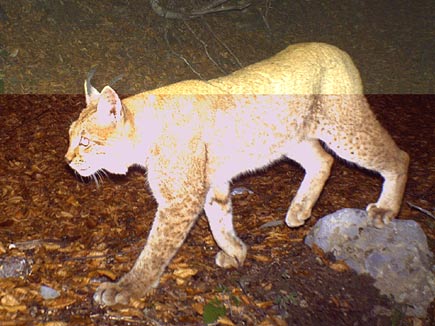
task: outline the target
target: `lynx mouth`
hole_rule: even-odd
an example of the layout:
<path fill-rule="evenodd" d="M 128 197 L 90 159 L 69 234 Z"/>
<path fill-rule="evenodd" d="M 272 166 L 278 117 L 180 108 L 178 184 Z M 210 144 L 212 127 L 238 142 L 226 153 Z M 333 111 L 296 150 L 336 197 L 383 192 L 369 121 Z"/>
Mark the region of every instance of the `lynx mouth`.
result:
<path fill-rule="evenodd" d="M 96 174 L 98 170 L 92 170 L 90 166 L 85 167 L 81 167 L 73 166 L 72 164 L 68 165 L 77 173 L 81 176 L 84 177 L 90 177 L 95 174 Z"/>

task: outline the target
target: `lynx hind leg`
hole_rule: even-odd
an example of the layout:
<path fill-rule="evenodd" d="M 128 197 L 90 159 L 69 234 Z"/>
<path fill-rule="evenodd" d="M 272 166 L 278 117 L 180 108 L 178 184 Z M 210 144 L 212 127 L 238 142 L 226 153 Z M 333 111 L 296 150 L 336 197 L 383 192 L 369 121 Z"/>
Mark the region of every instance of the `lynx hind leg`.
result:
<path fill-rule="evenodd" d="M 312 209 L 323 189 L 324 185 L 330 174 L 330 170 L 334 159 L 323 149 L 318 140 L 307 140 L 293 145 L 289 148 L 287 156 L 300 164 L 305 170 L 305 176 L 295 196 L 292 201 L 286 216 L 286 224 L 290 227 L 297 227 L 303 225 L 307 219 L 311 216 Z"/>
<path fill-rule="evenodd" d="M 210 189 L 206 197 L 206 202 L 204 207 L 214 239 L 218 245 L 222 249 L 216 256 L 216 264 L 221 267 L 226 268 L 237 268 L 242 265 L 246 257 L 247 249 L 246 245 L 238 238 L 234 229 L 232 211 L 231 200 L 229 190 L 229 185 L 226 184 L 219 187 L 213 186 Z"/>
<path fill-rule="evenodd" d="M 393 139 L 377 120 L 366 99 L 363 95 L 344 95 L 342 96 L 326 96 L 321 99 L 320 123 L 317 129 L 317 137 L 321 140 L 339 156 L 364 168 L 378 172 L 384 179 L 382 190 L 377 202 L 367 205 L 367 212 L 376 227 L 381 227 L 395 217 L 399 212 L 406 183 L 409 160 L 408 154 L 398 148 Z"/>

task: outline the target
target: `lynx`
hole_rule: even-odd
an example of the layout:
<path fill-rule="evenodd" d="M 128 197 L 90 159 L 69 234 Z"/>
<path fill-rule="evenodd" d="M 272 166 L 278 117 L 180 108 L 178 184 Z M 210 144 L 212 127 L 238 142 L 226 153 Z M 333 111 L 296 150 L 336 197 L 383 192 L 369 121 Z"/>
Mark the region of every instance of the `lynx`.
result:
<path fill-rule="evenodd" d="M 107 85 L 100 93 L 90 83 L 90 77 L 85 81 L 86 107 L 69 129 L 70 144 L 65 157 L 70 167 L 84 177 L 91 176 L 101 170 L 124 175 L 133 164 L 146 168 L 150 188 L 158 204 L 156 215 L 145 246 L 131 270 L 116 283 L 101 283 L 94 296 L 94 300 L 104 306 L 129 303 L 131 298 L 142 297 L 153 287 L 157 286 L 161 275 L 184 241 L 198 216 L 204 211 L 214 238 L 221 250 L 214 261 L 222 268 L 236 268 L 244 264 L 248 248 L 238 237 L 234 229 L 230 193 L 230 182 L 236 176 L 262 168 L 279 159 L 289 158 L 300 164 L 305 170 L 305 176 L 286 214 L 285 221 L 289 227 L 299 227 L 308 219 L 329 175 L 333 159 L 324 148 L 328 148 L 337 155 L 364 168 L 378 172 L 385 179 L 378 202 L 367 205 L 367 211 L 375 226 L 382 227 L 399 213 L 407 177 L 408 155 L 398 148 L 391 137 L 375 118 L 364 95 L 359 73 L 348 55 L 334 46 L 320 43 L 294 44 L 270 58 L 237 71 L 227 76 L 207 81 L 189 80 L 141 93 L 121 100 L 115 91 Z"/>

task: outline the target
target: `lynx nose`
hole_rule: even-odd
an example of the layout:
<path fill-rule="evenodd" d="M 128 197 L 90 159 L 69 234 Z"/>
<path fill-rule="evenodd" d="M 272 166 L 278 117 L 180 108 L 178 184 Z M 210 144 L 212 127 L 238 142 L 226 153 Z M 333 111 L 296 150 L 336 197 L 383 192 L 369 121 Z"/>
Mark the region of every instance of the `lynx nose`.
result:
<path fill-rule="evenodd" d="M 66 154 L 64 158 L 67 164 L 69 165 L 72 161 L 72 156 L 67 154 Z"/>
<path fill-rule="evenodd" d="M 74 150 L 73 150 L 69 148 L 68 149 L 64 157 L 65 161 L 69 164 L 72 162 L 75 156 Z"/>

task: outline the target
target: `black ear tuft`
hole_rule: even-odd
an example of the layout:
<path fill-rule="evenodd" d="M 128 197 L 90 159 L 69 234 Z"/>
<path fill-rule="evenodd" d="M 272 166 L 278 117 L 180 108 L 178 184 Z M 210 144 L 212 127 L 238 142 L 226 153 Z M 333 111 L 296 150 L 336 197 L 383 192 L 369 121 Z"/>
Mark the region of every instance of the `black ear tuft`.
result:
<path fill-rule="evenodd" d="M 100 95 L 100 94 L 97 89 L 94 88 L 91 84 L 91 80 L 94 75 L 96 71 L 96 67 L 93 67 L 88 73 L 87 79 L 85 80 L 84 85 L 85 92 L 86 98 L 86 104 L 88 105 L 92 102 L 96 101 Z"/>

